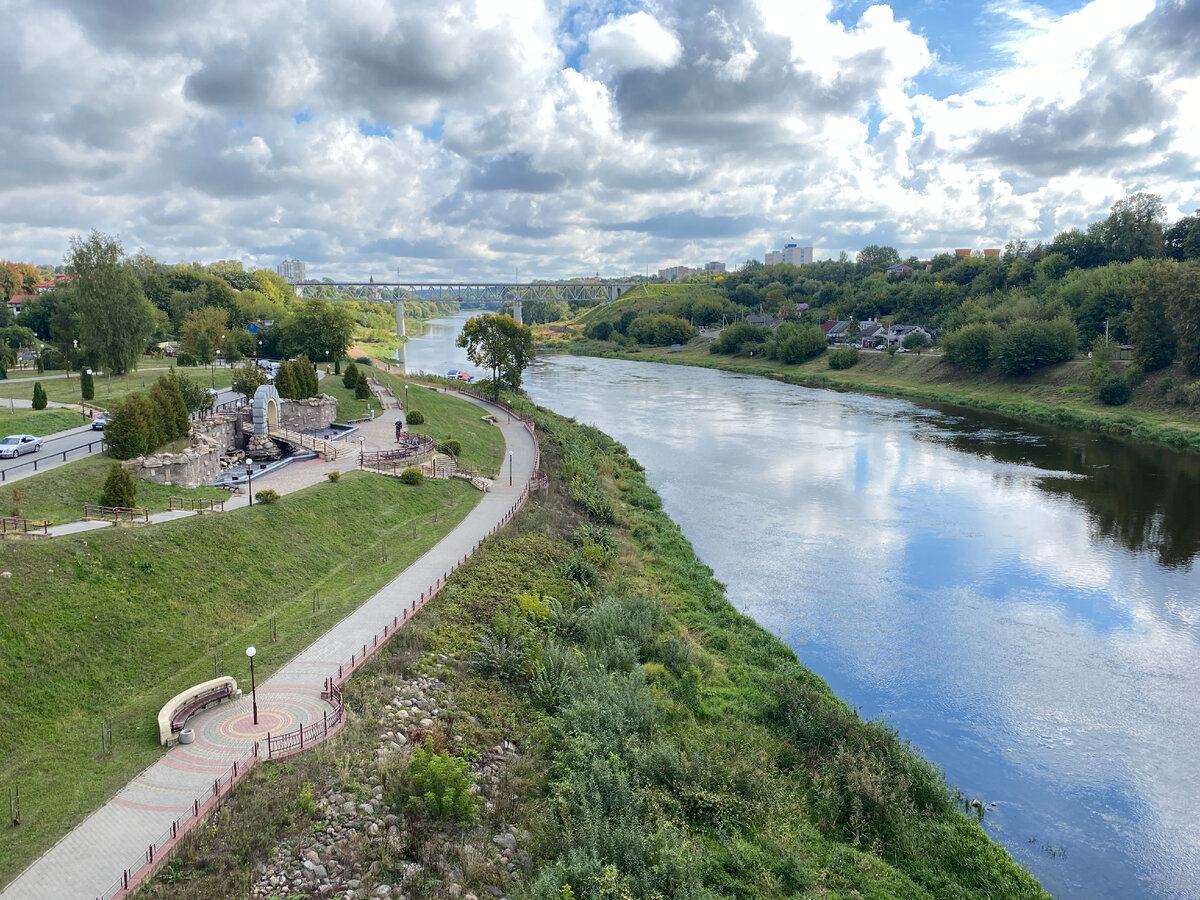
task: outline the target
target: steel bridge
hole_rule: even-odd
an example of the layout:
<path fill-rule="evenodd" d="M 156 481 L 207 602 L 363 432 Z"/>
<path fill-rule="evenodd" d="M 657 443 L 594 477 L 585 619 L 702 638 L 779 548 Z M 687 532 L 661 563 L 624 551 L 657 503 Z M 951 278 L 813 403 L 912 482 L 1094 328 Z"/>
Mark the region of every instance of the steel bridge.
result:
<path fill-rule="evenodd" d="M 575 282 L 541 282 L 519 283 L 450 281 L 334 282 L 307 281 L 293 285 L 298 296 L 322 288 L 345 289 L 366 289 L 370 295 L 369 299 L 385 299 L 376 295 L 380 289 L 402 290 L 416 299 L 434 299 L 474 303 L 494 303 L 549 300 L 582 303 L 609 303 L 617 299 L 633 287 L 632 283 Z"/>

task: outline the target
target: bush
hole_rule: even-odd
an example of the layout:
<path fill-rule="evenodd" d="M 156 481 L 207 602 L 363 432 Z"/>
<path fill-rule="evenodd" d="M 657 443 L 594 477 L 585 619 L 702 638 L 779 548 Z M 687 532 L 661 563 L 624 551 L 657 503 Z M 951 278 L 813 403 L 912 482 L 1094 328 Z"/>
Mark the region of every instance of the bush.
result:
<path fill-rule="evenodd" d="M 856 365 L 859 360 L 859 352 L 852 348 L 839 348 L 830 352 L 829 357 L 829 369 L 841 370 L 848 369 Z"/>
<path fill-rule="evenodd" d="M 197 359 L 190 354 L 185 352 L 180 352 L 176 358 L 176 367 L 193 367 L 197 365 Z"/>
<path fill-rule="evenodd" d="M 156 434 L 151 407 L 139 393 L 134 393 L 127 396 L 125 400 L 110 410 L 107 425 L 104 432 L 109 454 L 117 459 L 130 459 L 147 454 L 155 447 L 152 443 Z"/>
<path fill-rule="evenodd" d="M 991 366 L 995 348 L 1002 333 L 1000 328 L 992 323 L 970 325 L 946 335 L 940 340 L 944 358 L 952 364 L 971 371 L 982 372 Z"/>
<path fill-rule="evenodd" d="M 457 457 L 461 455 L 462 449 L 461 442 L 456 439 L 448 439 L 442 443 L 441 447 L 444 452 Z"/>
<path fill-rule="evenodd" d="M 114 462 L 105 481 L 101 498 L 101 505 L 113 507 L 131 508 L 135 506 L 137 489 L 133 478 L 120 463 Z"/>
<path fill-rule="evenodd" d="M 995 361 L 1005 375 L 1012 377 L 1025 376 L 1044 366 L 1067 361 L 1073 358 L 1078 348 L 1078 332 L 1073 322 L 1063 317 L 1050 322 L 1027 320 L 1019 320 L 1008 327 L 1003 333 L 995 349 Z"/>
<path fill-rule="evenodd" d="M 32 399 L 32 408 L 35 410 L 44 410 L 47 406 L 47 396 L 45 391 L 40 382 L 35 382 Z"/>
<path fill-rule="evenodd" d="M 1165 377 L 1158 382 L 1158 390 L 1160 394 L 1164 396 L 1170 392 L 1174 387 L 1174 383 L 1172 377 Z"/>
<path fill-rule="evenodd" d="M 424 480 L 424 476 L 421 470 L 416 467 L 410 467 L 403 470 L 399 478 L 401 483 L 409 485 L 418 485 L 422 484 Z"/>
<path fill-rule="evenodd" d="M 406 419 L 407 425 L 421 425 L 425 424 L 425 419 L 422 412 L 416 409 L 412 409 L 407 414 Z"/>
<path fill-rule="evenodd" d="M 469 662 L 471 670 L 482 677 L 492 677 L 505 682 L 516 682 L 524 677 L 528 656 L 523 637 L 517 636 L 511 640 L 498 636 L 491 630 L 485 630 L 480 637 L 480 645 L 472 655 Z"/>
<path fill-rule="evenodd" d="M 348 363 L 342 376 L 343 385 L 348 389 L 354 389 L 358 383 L 359 375 L 357 368 L 353 362 Z"/>
<path fill-rule="evenodd" d="M 327 473 L 327 477 L 328 481 L 332 483 L 336 483 L 340 480 L 341 474 L 339 471 L 332 471 Z"/>
<path fill-rule="evenodd" d="M 710 346 L 710 354 L 734 354 L 740 352 L 744 344 L 750 343 L 759 344 L 765 343 L 771 335 L 771 330 L 765 327 L 752 325 L 742 322 L 728 326 L 721 331 L 719 337 Z"/>
<path fill-rule="evenodd" d="M 588 326 L 585 330 L 585 335 L 593 340 L 608 341 L 613 331 L 611 323 L 602 321 Z"/>
<path fill-rule="evenodd" d="M 363 355 L 365 356 L 359 356 L 355 358 L 355 361 L 360 364 L 369 367 L 372 365 L 372 361 L 370 357 Z"/>
<path fill-rule="evenodd" d="M 477 813 L 480 800 L 471 791 L 473 781 L 467 760 L 434 751 L 431 739 L 427 737 L 423 747 L 415 748 L 409 770 L 410 787 L 407 805 L 412 809 L 423 811 L 434 819 L 450 820 L 463 824 L 471 822 Z"/>
<path fill-rule="evenodd" d="M 365 376 L 360 372 L 354 389 L 356 399 L 365 400 L 371 398 L 372 394 L 370 386 Z"/>
<path fill-rule="evenodd" d="M 94 399 L 94 377 L 89 371 L 85 370 L 81 375 L 81 396 L 84 401 L 89 401 Z"/>
<path fill-rule="evenodd" d="M 1100 388 L 1099 397 L 1104 404 L 1112 406 L 1119 406 L 1127 403 L 1131 395 L 1131 389 L 1127 380 L 1119 375 L 1114 374 L 1108 378 Z"/>
<path fill-rule="evenodd" d="M 262 504 L 270 504 L 276 502 L 280 496 L 276 490 L 267 488 L 254 494 L 255 500 Z"/>

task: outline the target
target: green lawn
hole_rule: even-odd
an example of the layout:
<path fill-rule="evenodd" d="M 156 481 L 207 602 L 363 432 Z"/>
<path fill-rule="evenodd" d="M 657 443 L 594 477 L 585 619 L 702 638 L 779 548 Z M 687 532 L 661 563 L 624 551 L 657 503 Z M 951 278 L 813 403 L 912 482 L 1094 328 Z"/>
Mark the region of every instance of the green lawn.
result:
<path fill-rule="evenodd" d="M 156 714 L 163 703 L 182 689 L 220 673 L 246 678 L 244 647 L 257 645 L 256 673 L 263 679 L 424 553 L 467 514 L 482 495 L 465 483 L 428 481 L 417 489 L 371 473 L 347 472 L 338 483 L 323 483 L 266 505 L 139 529 L 114 528 L 70 538 L 0 543 L 0 568 L 10 573 L 0 597 L 0 785 L 21 785 L 22 826 L 0 832 L 0 884 L 4 884 L 158 755 Z M 106 755 L 98 736 L 105 719 L 111 719 L 116 749 Z M 270 619 L 277 617 L 277 641 L 270 640 Z M 320 591 L 320 611 L 312 611 L 313 590 Z"/>
<path fill-rule="evenodd" d="M 6 514 L 16 514 L 13 506 L 19 506 L 20 515 L 31 520 L 48 520 L 56 524 L 81 520 L 84 504 L 99 504 L 104 482 L 114 461 L 106 455 L 97 454 L 44 472 L 5 486 L 0 495 L 0 509 Z M 193 489 L 160 485 L 141 479 L 135 479 L 138 506 L 149 509 L 152 513 L 168 510 L 168 497 L 202 498 L 225 500 L 230 496 L 224 489 L 206 486 Z"/>
<path fill-rule="evenodd" d="M 132 392 L 148 390 L 158 378 L 174 366 L 174 360 L 148 360 L 141 369 L 123 376 L 95 376 L 93 404 L 105 406 L 108 401 L 119 399 Z M 81 387 L 78 373 L 73 373 L 68 377 L 61 373 L 56 375 L 49 374 L 37 379 L 46 391 L 48 400 L 59 403 L 76 404 L 81 401 Z M 235 369 L 218 368 L 213 371 L 206 367 L 183 368 L 178 371 L 206 386 L 229 387 Z M 35 379 L 15 378 L 10 372 L 10 379 L 0 380 L 0 398 L 32 399 Z"/>
<path fill-rule="evenodd" d="M 88 421 L 85 417 L 73 411 L 62 409 L 48 409 L 42 410 L 20 409 L 11 410 L 0 407 L 0 436 L 17 433 L 29 433 L 39 436 L 45 436 L 80 426 Z"/>

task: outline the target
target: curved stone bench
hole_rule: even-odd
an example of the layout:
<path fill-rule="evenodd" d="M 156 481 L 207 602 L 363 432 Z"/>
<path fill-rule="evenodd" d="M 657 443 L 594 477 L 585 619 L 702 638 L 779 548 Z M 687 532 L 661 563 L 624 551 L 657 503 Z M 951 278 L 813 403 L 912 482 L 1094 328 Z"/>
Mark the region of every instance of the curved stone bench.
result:
<path fill-rule="evenodd" d="M 158 716 L 158 722 L 160 733 L 160 741 L 163 746 L 170 746 L 178 740 L 178 732 L 182 731 L 188 718 L 206 707 L 240 695 L 236 680 L 230 676 L 222 676 L 194 686 L 178 694 L 162 707 Z"/>

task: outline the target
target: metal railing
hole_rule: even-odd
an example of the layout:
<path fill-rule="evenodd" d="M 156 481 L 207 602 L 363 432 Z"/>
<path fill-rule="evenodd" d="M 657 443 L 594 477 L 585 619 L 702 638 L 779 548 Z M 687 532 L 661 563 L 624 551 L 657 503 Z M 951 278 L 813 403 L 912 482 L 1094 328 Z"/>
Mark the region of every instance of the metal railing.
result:
<path fill-rule="evenodd" d="M 195 511 L 199 510 L 216 511 L 224 511 L 225 500 L 214 500 L 206 498 L 192 498 L 168 497 L 168 512 L 175 509 Z"/>
<path fill-rule="evenodd" d="M 93 447 L 99 444 L 99 452 L 103 452 L 106 448 L 106 442 L 101 438 L 62 451 L 56 451 L 52 454 L 47 453 L 28 462 L 8 466 L 0 470 L 0 482 L 5 481 L 8 473 L 31 465 L 34 471 L 39 471 L 39 462 L 44 464 L 51 461 L 53 457 L 61 457 L 61 462 L 66 462 L 69 454 L 73 454 L 84 449 L 84 455 L 89 455 L 93 453 Z"/>
<path fill-rule="evenodd" d="M 149 518 L 149 510 L 144 508 L 130 508 L 101 506 L 85 504 L 83 510 L 83 519 L 88 520 L 97 520 L 112 521 L 115 525 L 122 521 L 135 522 L 140 521 L 144 524 L 148 524 Z"/>

